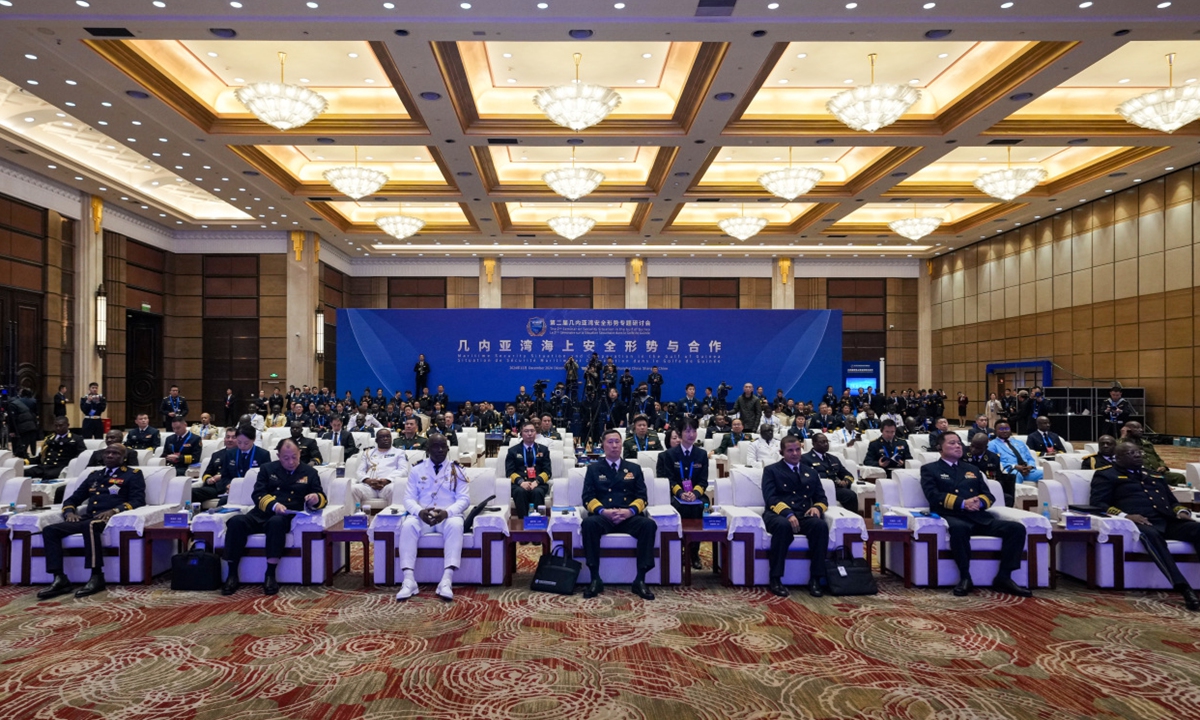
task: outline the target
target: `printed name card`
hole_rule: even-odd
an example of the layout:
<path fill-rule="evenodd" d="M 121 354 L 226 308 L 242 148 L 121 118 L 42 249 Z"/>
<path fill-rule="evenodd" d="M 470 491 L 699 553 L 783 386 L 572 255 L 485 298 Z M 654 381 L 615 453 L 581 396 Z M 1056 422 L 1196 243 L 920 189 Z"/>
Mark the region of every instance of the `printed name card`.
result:
<path fill-rule="evenodd" d="M 904 530 L 908 529 L 908 517 L 905 515 L 882 515 L 882 527 L 886 530 Z"/>
<path fill-rule="evenodd" d="M 705 515 L 702 519 L 702 526 L 704 530 L 728 530 L 728 518 L 723 515 Z"/>
<path fill-rule="evenodd" d="M 548 517 L 541 515 L 530 515 L 524 518 L 523 527 L 525 531 L 536 530 L 548 530 Z"/>
<path fill-rule="evenodd" d="M 1091 516 L 1087 515 L 1065 515 L 1066 530 L 1091 530 Z"/>
<path fill-rule="evenodd" d="M 165 528 L 189 528 L 189 519 L 187 513 L 165 513 L 163 523 Z"/>
<path fill-rule="evenodd" d="M 345 517 L 343 527 L 348 530 L 365 530 L 368 526 L 368 517 L 364 514 L 353 514 Z"/>

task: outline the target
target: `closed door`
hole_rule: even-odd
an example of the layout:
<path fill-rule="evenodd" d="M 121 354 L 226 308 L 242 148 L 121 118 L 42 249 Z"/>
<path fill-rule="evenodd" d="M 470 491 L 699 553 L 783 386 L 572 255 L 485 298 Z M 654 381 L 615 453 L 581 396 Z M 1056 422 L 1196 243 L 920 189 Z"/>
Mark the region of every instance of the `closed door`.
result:
<path fill-rule="evenodd" d="M 127 311 L 126 393 L 126 426 L 134 426 L 137 414 L 146 413 L 150 417 L 152 426 L 157 422 L 159 405 L 163 396 L 163 365 L 162 317 L 151 313 Z"/>
<path fill-rule="evenodd" d="M 33 390 L 36 396 L 40 394 L 42 379 L 41 367 L 43 329 L 42 322 L 42 298 L 37 295 L 16 290 L 0 289 L 0 384 L 11 389 L 26 388 Z"/>

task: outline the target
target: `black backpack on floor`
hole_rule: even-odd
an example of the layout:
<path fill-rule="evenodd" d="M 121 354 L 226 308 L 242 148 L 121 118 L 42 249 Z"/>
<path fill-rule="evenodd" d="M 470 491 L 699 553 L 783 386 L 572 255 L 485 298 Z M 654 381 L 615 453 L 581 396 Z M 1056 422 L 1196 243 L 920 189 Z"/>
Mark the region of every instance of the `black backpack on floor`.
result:
<path fill-rule="evenodd" d="M 178 591 L 216 591 L 221 585 L 221 560 L 215 553 L 205 550 L 203 546 L 194 543 L 186 552 L 177 554 L 172 557 L 172 570 L 171 589 Z"/>

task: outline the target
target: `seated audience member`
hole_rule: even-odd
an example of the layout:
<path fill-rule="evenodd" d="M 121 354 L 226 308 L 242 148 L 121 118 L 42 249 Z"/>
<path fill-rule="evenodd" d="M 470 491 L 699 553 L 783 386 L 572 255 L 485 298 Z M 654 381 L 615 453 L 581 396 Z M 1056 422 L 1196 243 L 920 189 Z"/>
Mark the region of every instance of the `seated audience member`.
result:
<path fill-rule="evenodd" d="M 1186 485 L 1186 479 L 1183 473 L 1171 471 L 1161 459 L 1153 445 L 1143 435 L 1143 427 L 1141 423 L 1134 421 L 1130 421 L 1125 424 L 1122 430 L 1122 439 L 1131 441 L 1136 444 L 1142 449 L 1144 466 L 1152 471 L 1163 474 L 1168 484 L 1174 486 Z"/>
<path fill-rule="evenodd" d="M 282 406 L 278 404 L 273 404 L 265 422 L 266 427 L 271 428 L 278 428 L 287 427 L 288 423 L 287 416 L 281 412 Z"/>
<path fill-rule="evenodd" d="M 811 466 L 803 461 L 802 440 L 790 435 L 781 439 L 782 460 L 763 469 L 762 482 L 765 511 L 763 517 L 766 529 L 771 536 L 769 555 L 769 591 L 778 596 L 786 597 L 790 594 L 782 581 L 790 545 L 798 534 L 805 535 L 808 541 L 810 562 L 810 578 L 807 591 L 814 597 L 822 597 L 821 581 L 826 576 L 826 560 L 828 552 L 829 530 L 824 518 L 828 505 L 820 477 Z"/>
<path fill-rule="evenodd" d="M 1143 547 L 1176 590 L 1181 593 L 1188 611 L 1200 611 L 1200 600 L 1180 570 L 1166 543 L 1172 540 L 1200 547 L 1200 526 L 1189 509 L 1177 502 L 1170 487 L 1162 473 L 1143 467 L 1143 452 L 1135 442 L 1123 441 L 1116 446 L 1115 465 L 1096 472 L 1091 481 L 1090 505 L 1107 510 L 1108 514 L 1126 518 L 1137 524 Z"/>
<path fill-rule="evenodd" d="M 216 484 L 222 480 L 221 469 L 225 459 L 226 451 L 232 448 L 236 448 L 236 436 L 237 430 L 234 426 L 225 429 L 222 448 L 213 453 L 201 475 L 202 486 L 192 488 L 191 502 L 199 503 L 218 498 L 224 492 L 218 491 Z M 225 480 L 222 490 L 227 490 L 229 480 Z"/>
<path fill-rule="evenodd" d="M 864 432 L 871 429 L 880 429 L 880 419 L 873 408 L 868 405 L 864 409 L 862 418 L 858 422 L 858 426 L 859 430 Z"/>
<path fill-rule="evenodd" d="M 541 417 L 537 437 L 538 440 L 548 445 L 549 441 L 554 440 L 563 440 L 554 424 L 554 417 L 548 413 L 543 413 Z"/>
<path fill-rule="evenodd" d="M 174 417 L 171 422 L 173 434 L 167 436 L 163 444 L 163 448 L 160 456 L 165 460 L 167 465 L 175 467 L 177 476 L 185 475 L 189 467 L 194 463 L 199 462 L 202 454 L 202 442 L 199 437 L 189 430 L 186 421 L 183 417 Z"/>
<path fill-rule="evenodd" d="M 1085 470 L 1101 470 L 1105 468 L 1113 466 L 1115 462 L 1116 439 L 1110 435 L 1101 435 L 1098 439 L 1098 453 L 1088 455 L 1081 459 L 1081 468 Z"/>
<path fill-rule="evenodd" d="M 93 451 L 88 462 L 88 467 L 99 467 L 103 466 L 103 457 L 107 446 L 122 444 L 122 434 L 120 430 L 110 430 L 104 437 L 106 447 Z M 129 467 L 134 467 L 139 464 L 137 451 L 130 448 L 125 448 L 125 458 L 122 464 Z M 61 502 L 61 500 L 56 500 L 56 502 Z"/>
<path fill-rule="evenodd" d="M 530 506 L 541 508 L 549 491 L 549 484 L 552 471 L 552 463 L 548 447 L 536 442 L 536 425 L 531 421 L 527 421 L 520 427 L 522 442 L 508 448 L 505 460 L 505 473 L 512 484 L 512 495 L 516 516 L 520 518 L 526 517 Z"/>
<path fill-rule="evenodd" d="M 759 428 L 759 437 L 749 444 L 746 450 L 746 465 L 750 467 L 765 467 L 778 461 L 781 457 L 779 441 L 775 439 L 775 429 L 772 425 L 765 423 Z"/>
<path fill-rule="evenodd" d="M 869 443 L 863 465 L 873 467 L 878 467 L 885 470 L 887 477 L 891 478 L 893 470 L 904 467 L 906 461 L 913 459 L 907 443 L 897 438 L 897 427 L 895 421 L 886 417 L 881 423 L 881 437 Z"/>
<path fill-rule="evenodd" d="M 695 446 L 699 427 L 698 419 L 693 416 L 685 416 L 671 433 L 679 438 L 677 445 L 659 454 L 659 468 L 666 471 L 665 477 L 671 492 L 671 502 L 682 518 L 690 519 L 702 518 L 704 505 L 711 503 L 707 494 L 709 465 L 707 453 L 703 448 Z M 699 543 L 689 543 L 688 550 L 690 567 L 698 570 L 702 567 L 699 555 Z"/>
<path fill-rule="evenodd" d="M 929 430 L 928 437 L 928 444 L 927 448 L 929 452 L 940 452 L 940 445 L 945 436 L 951 432 L 947 418 L 942 417 L 938 417 L 935 422 L 933 428 Z"/>
<path fill-rule="evenodd" d="M 786 434 L 790 436 L 794 436 L 799 438 L 803 441 L 809 438 L 811 434 L 807 427 L 807 421 L 804 412 L 798 412 L 793 418 L 792 424 L 788 428 Z"/>
<path fill-rule="evenodd" d="M 1026 543 L 1026 531 L 1021 523 L 1002 519 L 987 512 L 995 503 L 995 497 L 990 493 L 982 470 L 962 460 L 963 446 L 958 434 L 948 433 L 940 446 L 941 459 L 922 466 L 920 476 L 922 489 L 931 509 L 941 515 L 949 525 L 949 544 L 961 578 L 952 593 L 960 597 L 969 594 L 973 588 L 970 572 L 971 536 L 999 537 L 1001 542 L 999 570 L 992 583 L 993 590 L 1021 597 L 1030 597 L 1032 593 L 1012 580 L 1011 573 L 1019 568 Z"/>
<path fill-rule="evenodd" d="M 305 427 L 302 421 L 293 421 L 290 425 L 291 436 L 279 442 L 276 449 L 277 453 L 286 442 L 291 442 L 300 450 L 300 461 L 306 465 L 315 466 L 323 463 L 318 445 L 315 439 L 304 437 L 304 431 Z"/>
<path fill-rule="evenodd" d="M 851 447 L 857 442 L 862 439 L 862 434 L 858 427 L 853 415 L 844 416 L 843 422 L 843 426 L 839 428 L 827 435 L 831 443 L 847 447 Z"/>
<path fill-rule="evenodd" d="M 427 442 L 426 437 L 421 437 L 418 433 L 418 421 L 415 417 L 406 419 L 403 426 L 403 432 L 394 440 L 394 444 L 405 450 L 425 450 Z"/>
<path fill-rule="evenodd" d="M 106 589 L 103 571 L 104 555 L 102 536 L 109 520 L 118 513 L 145 505 L 145 480 L 140 470 L 122 465 L 126 449 L 120 444 L 106 446 L 104 452 L 104 468 L 93 471 L 62 505 L 63 521 L 46 526 L 42 531 L 46 572 L 54 576 L 52 584 L 36 594 L 39 600 L 50 599 L 70 592 L 72 585 L 64 572 L 62 540 L 71 535 L 83 534 L 85 568 L 91 569 L 91 577 L 83 587 L 75 593 L 77 599 L 90 596 Z M 86 501 L 86 510 L 79 511 Z"/>
<path fill-rule="evenodd" d="M 301 448 L 290 438 L 280 442 L 278 460 L 260 467 L 252 494 L 253 509 L 230 519 L 227 526 L 224 556 L 229 564 L 228 577 L 222 589 L 222 595 L 232 595 L 240 588 L 239 565 L 250 534 L 265 533 L 266 570 L 263 587 L 265 595 L 275 595 L 278 591 L 276 568 L 283 555 L 295 512 L 325 508 L 327 501 L 317 471 L 301 461 Z"/>
<path fill-rule="evenodd" d="M 435 411 L 435 416 L 434 429 L 445 437 L 451 448 L 459 447 L 459 441 L 456 433 L 461 428 L 455 421 L 454 414 L 449 411 L 443 411 L 439 412 Z"/>
<path fill-rule="evenodd" d="M 989 441 L 995 437 L 994 431 L 989 425 L 989 419 L 987 414 L 977 416 L 975 423 L 968 427 L 967 440 L 969 444 L 976 435 L 982 434 Z"/>
<path fill-rule="evenodd" d="M 130 429 L 126 435 L 125 446 L 136 450 L 149 449 L 157 449 L 161 443 L 160 434 L 158 428 L 150 426 L 148 414 L 143 413 L 136 416 L 135 427 Z"/>
<path fill-rule="evenodd" d="M 211 440 L 218 439 L 221 434 L 221 429 L 211 424 L 211 415 L 205 412 L 200 414 L 200 422 L 192 427 L 191 431 L 202 440 Z"/>
<path fill-rule="evenodd" d="M 654 596 L 645 584 L 645 574 L 655 566 L 654 546 L 658 528 L 656 522 L 645 513 L 648 503 L 646 486 L 641 467 L 622 458 L 622 436 L 614 429 L 609 429 L 602 435 L 603 457 L 587 467 L 582 493 L 582 500 L 589 514 L 583 518 L 581 530 L 586 562 L 591 575 L 591 581 L 584 594 L 586 600 L 603 593 L 604 586 L 600 573 L 600 539 L 611 532 L 627 533 L 637 540 L 637 573 L 631 588 L 633 593 L 646 600 L 653 600 Z"/>
<path fill-rule="evenodd" d="M 706 438 L 711 440 L 716 434 L 729 433 L 733 429 L 724 410 L 717 410 L 707 427 Z"/>
<path fill-rule="evenodd" d="M 811 432 L 830 432 L 836 429 L 839 425 L 833 415 L 831 407 L 825 403 L 821 403 L 818 410 L 818 414 L 808 421 L 808 430 Z"/>
<path fill-rule="evenodd" d="M 227 494 L 231 482 L 238 477 L 245 477 L 252 468 L 263 468 L 271 461 L 269 452 L 256 444 L 257 432 L 251 425 L 243 424 L 235 430 L 231 428 L 227 430 L 225 448 L 214 453 L 207 468 L 202 476 L 203 486 L 193 489 L 192 496 L 193 502 L 205 502 Z M 230 432 L 233 434 L 231 446 Z"/>
<path fill-rule="evenodd" d="M 732 423 L 730 432 L 723 437 L 718 447 L 715 451 L 715 455 L 727 455 L 730 448 L 735 446 L 744 441 L 749 442 L 752 438 L 744 432 L 743 421 L 739 418 L 735 418 Z"/>
<path fill-rule="evenodd" d="M 1014 475 L 1017 482 L 1037 482 L 1043 478 L 1043 472 L 1038 466 L 1032 454 L 1024 442 L 1012 436 L 1011 426 L 1005 421 L 999 421 L 996 426 L 996 438 L 992 439 L 987 447 L 1000 458 L 1002 472 Z"/>
<path fill-rule="evenodd" d="M 985 435 L 978 432 L 969 443 L 964 455 L 963 461 L 980 469 L 986 478 L 994 479 L 1000 482 L 1005 498 L 1006 507 L 1014 507 L 1015 481 L 1013 474 L 1002 472 L 1000 459 L 997 454 L 988 449 L 989 441 Z"/>
<path fill-rule="evenodd" d="M 447 459 L 449 445 L 444 436 L 433 432 L 426 446 L 428 457 L 414 466 L 410 472 L 404 504 L 408 514 L 401 527 L 400 562 L 403 575 L 402 585 L 396 596 L 396 600 L 406 600 L 418 594 L 419 590 L 414 575 L 419 540 L 422 535 L 436 533 L 443 535 L 443 575 L 435 590 L 437 596 L 448 601 L 453 599 L 452 583 L 454 571 L 460 566 L 463 540 L 464 514 L 469 506 L 468 480 L 463 470 L 458 464 Z"/>
<path fill-rule="evenodd" d="M 1066 452 L 1065 447 L 1059 435 L 1050 430 L 1051 423 L 1049 417 L 1041 416 L 1036 419 L 1036 430 L 1028 435 L 1026 439 L 1027 447 L 1038 456 L 1052 457 L 1058 453 Z"/>
<path fill-rule="evenodd" d="M 633 421 L 633 431 L 625 440 L 623 446 L 623 456 L 627 459 L 636 460 L 639 452 L 652 451 L 661 451 L 663 447 L 656 433 L 650 430 L 648 417 L 644 415 L 637 415 Z"/>
<path fill-rule="evenodd" d="M 670 476 L 670 460 L 668 451 L 680 444 L 680 433 L 676 426 L 672 425 L 665 429 L 663 436 L 664 451 L 659 453 L 656 463 L 656 471 L 655 476 L 665 478 Z"/>
<path fill-rule="evenodd" d="M 801 456 L 801 462 L 806 466 L 812 469 L 819 477 L 831 480 L 835 486 L 836 498 L 840 506 L 853 512 L 858 512 L 858 497 L 851 487 L 855 479 L 836 456 L 829 453 L 829 441 L 827 436 L 822 433 L 816 433 L 813 438 L 813 449 Z"/>
<path fill-rule="evenodd" d="M 347 461 L 358 452 L 358 447 L 351 433 L 343 428 L 343 423 L 342 418 L 336 414 L 330 418 L 330 429 L 321 435 L 321 439 L 331 441 L 333 447 L 344 447 L 343 456 L 343 461 Z"/>
<path fill-rule="evenodd" d="M 375 437 L 376 447 L 365 450 L 358 466 L 355 482 L 352 488 L 356 501 L 362 505 L 373 499 L 381 499 L 389 506 L 393 504 L 394 493 L 398 485 L 408 479 L 410 468 L 405 451 L 392 446 L 392 435 L 390 430 L 384 428 L 376 431 Z"/>

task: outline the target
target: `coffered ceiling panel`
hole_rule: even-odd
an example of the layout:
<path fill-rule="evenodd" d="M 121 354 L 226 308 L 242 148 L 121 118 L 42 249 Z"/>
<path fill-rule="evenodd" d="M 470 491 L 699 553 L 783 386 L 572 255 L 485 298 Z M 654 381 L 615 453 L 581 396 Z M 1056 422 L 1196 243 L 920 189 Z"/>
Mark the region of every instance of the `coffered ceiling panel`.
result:
<path fill-rule="evenodd" d="M 453 176 L 437 148 L 393 145 L 385 146 L 293 145 L 262 145 L 258 146 L 230 146 L 232 150 L 258 171 L 266 175 L 288 192 L 299 195 L 339 195 L 325 179 L 322 173 L 335 167 L 359 165 L 384 172 L 390 180 L 373 195 L 394 197 L 413 196 L 458 196 L 458 191 L 451 180 Z"/>
<path fill-rule="evenodd" d="M 828 234 L 881 235 L 895 235 L 888 226 L 889 222 L 905 218 L 930 216 L 942 218 L 943 224 L 932 234 L 937 235 L 954 235 L 977 227 L 981 224 L 995 219 L 1009 210 L 1009 206 L 992 203 L 964 202 L 937 202 L 933 203 L 866 203 L 823 231 Z"/>

